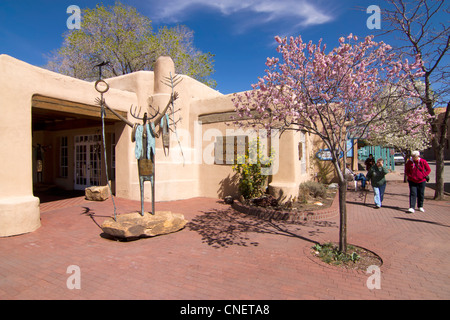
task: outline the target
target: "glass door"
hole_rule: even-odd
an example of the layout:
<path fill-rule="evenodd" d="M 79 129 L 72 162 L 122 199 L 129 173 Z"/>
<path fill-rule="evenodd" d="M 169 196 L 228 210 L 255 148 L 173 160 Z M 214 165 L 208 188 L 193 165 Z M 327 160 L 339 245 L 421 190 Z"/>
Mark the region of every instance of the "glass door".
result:
<path fill-rule="evenodd" d="M 101 135 L 84 135 L 75 137 L 75 177 L 74 190 L 82 190 L 91 186 L 99 186 L 101 182 Z"/>

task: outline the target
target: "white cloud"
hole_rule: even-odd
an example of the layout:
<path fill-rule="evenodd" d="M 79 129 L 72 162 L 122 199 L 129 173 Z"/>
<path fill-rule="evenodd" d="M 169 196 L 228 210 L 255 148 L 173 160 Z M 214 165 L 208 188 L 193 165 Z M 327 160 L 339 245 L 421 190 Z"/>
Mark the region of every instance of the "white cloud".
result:
<path fill-rule="evenodd" d="M 252 12 L 259 15 L 259 19 L 252 19 L 252 25 L 261 25 L 270 21 L 286 19 L 295 19 L 295 25 L 300 26 L 308 26 L 322 24 L 330 21 L 333 19 L 331 15 L 317 5 L 318 1 L 306 0 L 155 0 L 149 1 L 149 10 L 151 10 L 151 18 L 155 20 L 159 20 L 167 22 L 179 22 L 183 20 L 188 11 L 197 8 L 206 7 L 214 9 L 220 12 L 224 15 L 230 15 L 242 12 Z"/>

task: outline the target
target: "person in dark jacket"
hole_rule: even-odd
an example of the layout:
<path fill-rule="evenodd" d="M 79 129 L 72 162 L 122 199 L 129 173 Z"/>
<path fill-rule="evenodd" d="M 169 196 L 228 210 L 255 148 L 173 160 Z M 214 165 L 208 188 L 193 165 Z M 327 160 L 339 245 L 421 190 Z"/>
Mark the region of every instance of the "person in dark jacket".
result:
<path fill-rule="evenodd" d="M 412 151 L 412 159 L 408 160 L 405 166 L 405 173 L 407 177 L 409 185 L 410 193 L 409 199 L 410 201 L 409 213 L 414 213 L 415 211 L 416 199 L 417 201 L 417 206 L 421 212 L 425 212 L 423 206 L 424 200 L 424 196 L 426 181 L 427 176 L 430 174 L 431 170 L 426 160 L 420 158 L 420 151 Z"/>
<path fill-rule="evenodd" d="M 369 157 L 365 160 L 366 170 L 369 171 L 372 166 L 375 165 L 375 159 L 374 159 L 372 154 L 369 154 Z"/>
<path fill-rule="evenodd" d="M 389 172 L 387 168 L 383 167 L 383 159 L 381 158 L 377 160 L 376 164 L 371 167 L 367 175 L 367 179 L 371 181 L 371 184 L 374 190 L 374 201 L 377 209 L 381 207 L 383 202 L 384 194 L 386 187 L 386 181 L 385 177 Z"/>

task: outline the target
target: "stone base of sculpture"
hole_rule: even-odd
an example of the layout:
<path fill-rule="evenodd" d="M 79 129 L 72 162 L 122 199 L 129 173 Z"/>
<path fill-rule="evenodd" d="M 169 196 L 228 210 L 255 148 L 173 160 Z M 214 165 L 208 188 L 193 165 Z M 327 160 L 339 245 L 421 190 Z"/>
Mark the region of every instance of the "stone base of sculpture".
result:
<path fill-rule="evenodd" d="M 138 212 L 130 213 L 117 216 L 117 221 L 111 218 L 112 219 L 105 220 L 101 227 L 104 233 L 114 238 L 125 240 L 132 240 L 140 238 L 151 237 L 175 232 L 183 229 L 188 221 L 184 219 L 184 215 L 167 211 L 156 211 L 155 215 L 145 212 L 143 216 Z"/>

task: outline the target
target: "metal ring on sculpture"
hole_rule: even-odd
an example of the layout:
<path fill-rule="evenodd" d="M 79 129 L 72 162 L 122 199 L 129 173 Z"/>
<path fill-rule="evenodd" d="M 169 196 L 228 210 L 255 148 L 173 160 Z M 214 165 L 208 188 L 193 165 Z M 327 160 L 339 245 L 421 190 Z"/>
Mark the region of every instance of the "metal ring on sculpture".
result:
<path fill-rule="evenodd" d="M 103 80 L 97 80 L 95 83 L 95 88 L 98 92 L 102 94 L 107 92 L 109 89 L 109 85 Z M 100 84 L 102 84 L 106 86 L 107 87 L 103 90 L 102 90 L 97 86 Z"/>

